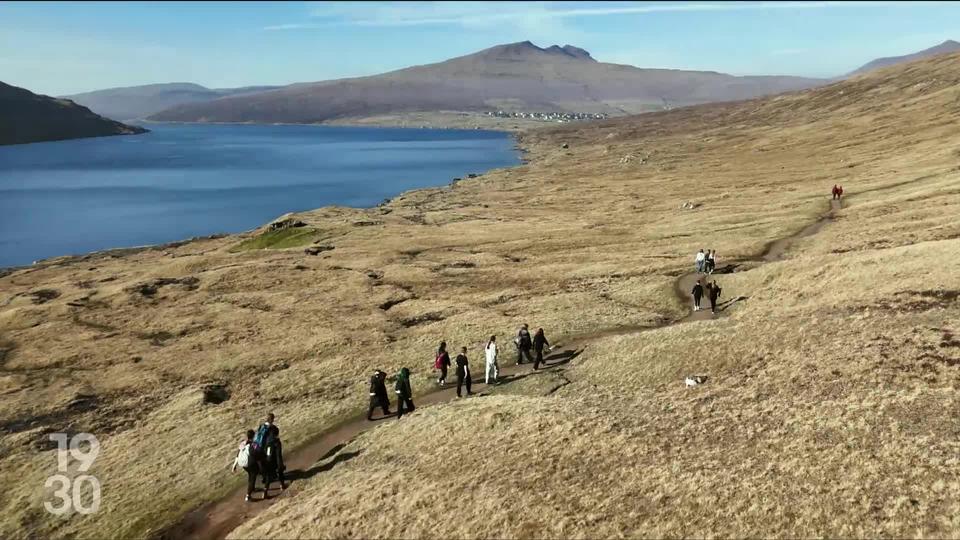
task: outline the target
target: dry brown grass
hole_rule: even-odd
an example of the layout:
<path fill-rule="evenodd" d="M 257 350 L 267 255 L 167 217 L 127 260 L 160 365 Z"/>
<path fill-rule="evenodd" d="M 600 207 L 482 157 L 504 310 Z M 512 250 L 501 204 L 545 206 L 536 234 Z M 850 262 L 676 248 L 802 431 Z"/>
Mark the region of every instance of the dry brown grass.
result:
<path fill-rule="evenodd" d="M 521 321 L 544 327 L 555 342 L 616 326 L 653 325 L 682 316 L 685 308 L 673 296 L 674 278 L 692 268 L 692 254 L 701 247 L 716 248 L 721 263 L 758 255 L 770 241 L 797 231 L 827 210 L 830 185 L 844 184 L 849 203 L 819 235 L 796 242 L 788 260 L 718 277 L 727 299 L 745 295 L 723 318 L 590 342 L 586 351 L 561 374 L 539 374 L 504 388 L 502 394 L 429 409 L 366 434 L 342 451 L 360 454 L 309 481 L 304 491 L 277 504 L 235 536 L 379 537 L 958 536 L 956 392 L 960 366 L 956 261 L 960 260 L 957 134 L 960 55 L 885 70 L 824 89 L 737 104 L 706 106 L 522 135 L 532 163 L 441 188 L 407 193 L 380 210 L 323 209 L 298 215 L 335 248 L 314 258 L 293 250 L 230 253 L 237 236 L 115 258 L 97 257 L 24 270 L 0 279 L 0 329 L 7 352 L 0 373 L 3 503 L 2 536 L 140 537 L 170 522 L 189 507 L 224 492 L 238 480 L 225 472 L 237 437 L 269 408 L 278 415 L 288 449 L 364 404 L 364 376 L 371 367 L 415 369 L 415 392 L 428 387 L 433 348 L 440 339 L 469 349 L 478 365 L 481 342 L 493 332 L 505 338 Z M 103 484 L 104 504 L 99 515 L 58 520 L 42 512 L 43 481 L 55 468 L 55 454 L 43 445 L 46 433 L 65 429 L 94 432 L 105 446 L 93 470 Z M 201 385 L 224 383 L 232 397 L 222 404 L 203 404 Z M 686 391 L 681 377 L 694 371 L 711 377 L 706 386 Z M 197 278 L 161 287 L 144 297 L 141 285 L 160 278 Z M 96 396 L 97 409 L 79 410 L 69 404 L 78 394 Z M 61 295 L 38 305 L 28 294 L 54 288 Z M 677 209 L 687 199 L 703 204 L 693 211 Z"/>

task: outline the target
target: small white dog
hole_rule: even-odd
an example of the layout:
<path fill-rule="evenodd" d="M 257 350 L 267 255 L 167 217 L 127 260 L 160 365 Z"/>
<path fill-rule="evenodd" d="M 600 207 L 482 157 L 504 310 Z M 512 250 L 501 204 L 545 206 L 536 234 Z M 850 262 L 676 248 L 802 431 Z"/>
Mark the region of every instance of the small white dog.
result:
<path fill-rule="evenodd" d="M 701 384 L 705 383 L 708 377 L 704 376 L 693 375 L 685 378 L 685 385 L 688 387 L 692 387 Z"/>

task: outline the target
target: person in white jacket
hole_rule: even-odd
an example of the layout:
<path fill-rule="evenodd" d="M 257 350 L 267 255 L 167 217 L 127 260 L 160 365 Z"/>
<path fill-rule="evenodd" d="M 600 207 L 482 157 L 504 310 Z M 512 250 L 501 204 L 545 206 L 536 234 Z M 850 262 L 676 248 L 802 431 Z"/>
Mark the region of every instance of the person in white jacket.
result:
<path fill-rule="evenodd" d="M 706 255 L 702 248 L 697 254 L 695 259 L 696 267 L 697 272 L 703 273 L 706 260 Z"/>
<path fill-rule="evenodd" d="M 485 384 L 490 384 L 491 372 L 493 375 L 494 384 L 497 380 L 499 375 L 499 369 L 497 363 L 498 350 L 497 348 L 495 336 L 491 336 L 485 348 L 486 374 Z"/>

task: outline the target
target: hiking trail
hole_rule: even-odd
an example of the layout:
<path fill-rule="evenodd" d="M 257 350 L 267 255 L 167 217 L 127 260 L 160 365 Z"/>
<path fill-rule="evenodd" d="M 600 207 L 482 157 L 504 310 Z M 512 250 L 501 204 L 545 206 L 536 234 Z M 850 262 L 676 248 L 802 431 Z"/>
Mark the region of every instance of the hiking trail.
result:
<path fill-rule="evenodd" d="M 396 416 L 376 417 L 371 422 L 361 413 L 328 428 L 306 443 L 286 453 L 284 457 L 288 489 L 282 492 L 277 487 L 271 488 L 271 499 L 245 503 L 246 483 L 238 480 L 244 475 L 238 474 L 237 487 L 223 498 L 206 503 L 182 516 L 176 523 L 156 533 L 153 537 L 161 540 L 186 539 L 223 539 L 236 528 L 273 505 L 279 499 L 294 496 L 299 490 L 296 485 L 317 474 L 330 470 L 340 462 L 350 458 L 338 452 L 357 436 L 387 421 L 396 421 Z M 685 317 L 656 326 L 629 326 L 612 328 L 588 334 L 574 336 L 553 347 L 557 351 L 545 356 L 544 370 L 555 370 L 580 355 L 589 343 L 606 337 L 635 334 L 677 324 L 713 319 L 743 298 L 727 299 L 718 305 L 718 314 L 710 313 L 708 299 L 704 297 L 702 311 L 693 311 L 690 291 L 698 279 L 713 280 L 713 275 L 733 274 L 740 265 L 753 262 L 759 265 L 782 260 L 791 246 L 798 240 L 815 234 L 834 218 L 834 213 L 842 208 L 841 200 L 831 199 L 829 211 L 795 234 L 770 242 L 759 257 L 736 260 L 716 269 L 712 276 L 693 272 L 682 274 L 675 281 L 675 293 L 689 312 Z M 435 388 L 415 397 L 417 409 L 456 399 L 456 383 Z M 513 350 L 505 347 L 506 351 L 501 362 L 500 377 L 501 384 L 517 379 L 532 371 L 532 364 L 514 365 Z M 485 395 L 489 387 L 483 383 L 483 359 L 479 359 L 480 370 L 470 372 L 474 380 L 474 395 Z M 395 411 L 395 400 L 391 404 Z"/>

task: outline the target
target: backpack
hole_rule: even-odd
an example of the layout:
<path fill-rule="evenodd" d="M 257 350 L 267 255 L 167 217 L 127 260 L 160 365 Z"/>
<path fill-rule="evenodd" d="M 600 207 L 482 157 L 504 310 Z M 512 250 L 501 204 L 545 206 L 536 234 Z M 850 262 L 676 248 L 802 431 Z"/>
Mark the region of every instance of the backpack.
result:
<path fill-rule="evenodd" d="M 435 360 L 434 369 L 441 370 L 443 366 L 443 356 L 442 354 L 438 354 Z"/>
<path fill-rule="evenodd" d="M 237 465 L 245 469 L 249 466 L 250 462 L 250 444 L 245 444 L 239 451 L 236 459 Z"/>
<path fill-rule="evenodd" d="M 261 451 L 269 444 L 272 433 L 268 425 L 264 422 L 258 429 L 252 443 L 253 449 L 257 451 Z"/>

